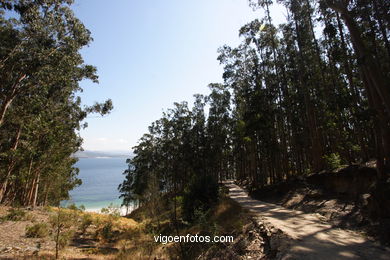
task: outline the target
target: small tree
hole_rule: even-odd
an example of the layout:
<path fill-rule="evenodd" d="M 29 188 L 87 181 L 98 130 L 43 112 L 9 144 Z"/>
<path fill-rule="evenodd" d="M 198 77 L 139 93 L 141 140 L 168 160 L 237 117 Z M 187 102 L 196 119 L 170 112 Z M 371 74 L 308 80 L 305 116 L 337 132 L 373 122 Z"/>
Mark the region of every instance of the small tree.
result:
<path fill-rule="evenodd" d="M 103 208 L 99 211 L 103 214 L 106 214 L 115 218 L 121 217 L 120 216 L 120 207 L 116 206 L 112 203 L 111 203 L 106 207 L 108 208 Z"/>
<path fill-rule="evenodd" d="M 73 235 L 74 231 L 72 227 L 76 220 L 77 216 L 75 211 L 65 210 L 58 207 L 57 213 L 51 217 L 49 221 L 53 229 L 53 238 L 55 243 L 56 259 L 58 259 L 59 250 L 64 248 L 69 242 Z"/>
<path fill-rule="evenodd" d="M 329 170 L 334 170 L 342 166 L 342 161 L 339 154 L 337 153 L 331 153 L 331 154 L 323 156 L 323 158 L 325 161 L 326 165 L 326 169 Z"/>
<path fill-rule="evenodd" d="M 218 183 L 214 177 L 210 175 L 203 175 L 199 176 L 195 176 L 190 182 L 184 193 L 182 205 L 183 209 L 183 216 L 185 220 L 191 222 L 195 220 L 197 216 L 200 216 L 206 213 L 215 203 L 218 199 Z"/>

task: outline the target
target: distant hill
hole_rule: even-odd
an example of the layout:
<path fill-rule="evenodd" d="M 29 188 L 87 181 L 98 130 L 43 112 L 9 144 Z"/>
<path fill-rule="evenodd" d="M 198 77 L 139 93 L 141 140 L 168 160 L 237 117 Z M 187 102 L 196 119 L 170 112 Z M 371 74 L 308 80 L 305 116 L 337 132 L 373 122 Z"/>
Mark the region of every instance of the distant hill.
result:
<path fill-rule="evenodd" d="M 131 152 L 119 151 L 91 151 L 86 150 L 82 151 L 79 151 L 74 154 L 75 157 L 80 158 L 97 158 L 101 157 L 116 158 L 129 158 L 133 157 L 133 154 Z"/>

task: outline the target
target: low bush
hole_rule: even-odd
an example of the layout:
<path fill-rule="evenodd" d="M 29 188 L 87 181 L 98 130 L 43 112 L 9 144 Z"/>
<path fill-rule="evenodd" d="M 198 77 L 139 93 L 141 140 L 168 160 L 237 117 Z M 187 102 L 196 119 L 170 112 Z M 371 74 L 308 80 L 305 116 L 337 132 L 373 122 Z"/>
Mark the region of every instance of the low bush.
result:
<path fill-rule="evenodd" d="M 323 156 L 323 158 L 325 162 L 325 166 L 327 170 L 334 170 L 341 167 L 342 163 L 340 155 L 337 153 L 331 153 L 331 154 Z"/>
<path fill-rule="evenodd" d="M 71 240 L 74 237 L 75 231 L 70 229 L 65 231 L 64 231 L 57 237 L 56 238 L 55 242 L 57 245 L 59 249 L 63 249 L 69 244 Z"/>
<path fill-rule="evenodd" d="M 11 208 L 8 212 L 4 219 L 6 220 L 13 221 L 19 221 L 23 220 L 27 217 L 27 213 L 24 210 L 16 208 Z"/>
<path fill-rule="evenodd" d="M 108 241 L 112 239 L 115 235 L 115 233 L 113 229 L 113 222 L 110 220 L 105 220 L 107 221 L 103 221 L 97 229 L 95 235 L 95 237 L 101 241 Z"/>
<path fill-rule="evenodd" d="M 56 214 L 52 215 L 49 220 L 53 230 L 53 239 L 55 243 L 56 247 L 55 246 L 56 254 L 56 258 L 58 258 L 59 251 L 67 246 L 74 234 L 74 225 L 78 219 L 78 215 L 76 211 L 67 209 L 58 208 Z"/>
<path fill-rule="evenodd" d="M 115 206 L 112 202 L 107 208 L 102 208 L 100 212 L 103 214 L 106 214 L 116 218 L 119 218 L 120 216 L 120 207 Z"/>
<path fill-rule="evenodd" d="M 81 223 L 80 228 L 83 233 L 85 233 L 87 229 L 93 222 L 93 217 L 89 214 L 84 214 L 81 219 Z"/>
<path fill-rule="evenodd" d="M 49 235 L 49 228 L 47 224 L 45 223 L 37 223 L 33 225 L 26 227 L 26 237 L 33 238 L 43 238 Z"/>
<path fill-rule="evenodd" d="M 183 216 L 184 220 L 191 222 L 198 217 L 205 213 L 217 202 L 219 193 L 219 189 L 217 179 L 210 175 L 195 176 L 190 182 L 184 193 L 182 203 L 183 212 Z"/>
<path fill-rule="evenodd" d="M 68 204 L 67 208 L 75 211 L 85 211 L 85 207 L 84 205 L 80 205 L 79 207 L 75 204 L 73 203 L 69 205 Z"/>

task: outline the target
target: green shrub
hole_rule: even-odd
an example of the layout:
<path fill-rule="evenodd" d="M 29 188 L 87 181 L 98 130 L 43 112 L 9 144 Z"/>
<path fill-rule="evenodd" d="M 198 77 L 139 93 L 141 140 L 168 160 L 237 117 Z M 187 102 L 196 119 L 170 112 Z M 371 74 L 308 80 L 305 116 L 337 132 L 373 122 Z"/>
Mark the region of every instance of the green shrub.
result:
<path fill-rule="evenodd" d="M 67 231 L 63 231 L 58 237 L 58 238 L 59 239 L 54 242 L 58 243 L 58 249 L 62 249 L 66 247 L 69 243 L 73 237 L 75 232 L 73 231 L 75 230 L 65 230 Z"/>
<path fill-rule="evenodd" d="M 74 233 L 73 227 L 78 218 L 77 212 L 58 208 L 56 213 L 50 217 L 49 222 L 53 229 L 53 239 L 55 243 L 56 257 L 58 257 L 59 250 L 64 248 L 68 244 Z"/>
<path fill-rule="evenodd" d="M 99 240 L 108 241 L 114 237 L 113 224 L 114 223 L 110 220 L 106 221 L 104 221 L 96 231 L 95 237 L 99 239 Z"/>
<path fill-rule="evenodd" d="M 7 212 L 9 213 L 5 216 L 5 220 L 16 221 L 20 221 L 25 219 L 27 215 L 25 211 L 21 209 L 13 208 L 12 208 Z"/>
<path fill-rule="evenodd" d="M 184 193 L 182 206 L 183 210 L 183 216 L 184 220 L 191 222 L 198 216 L 203 214 L 207 212 L 215 203 L 218 199 L 218 192 L 219 192 L 217 179 L 212 176 L 208 175 L 203 175 L 201 176 L 195 176 L 190 182 Z"/>
<path fill-rule="evenodd" d="M 73 203 L 69 205 L 68 204 L 67 208 L 72 210 L 79 211 L 85 211 L 85 206 L 83 205 L 78 206 L 80 207 L 75 206 L 77 205 Z"/>
<path fill-rule="evenodd" d="M 44 206 L 43 209 L 45 212 L 49 212 L 50 213 L 54 211 L 52 207 L 50 206 Z"/>
<path fill-rule="evenodd" d="M 111 239 L 113 235 L 113 232 L 112 227 L 113 229 L 113 224 L 110 222 L 107 223 L 103 226 L 101 234 L 104 239 L 107 240 Z"/>
<path fill-rule="evenodd" d="M 100 212 L 103 214 L 106 214 L 111 216 L 115 218 L 116 219 L 120 217 L 120 208 L 117 206 L 116 206 L 112 203 L 111 202 L 107 208 L 102 208 Z"/>
<path fill-rule="evenodd" d="M 93 219 L 91 215 L 89 214 L 85 214 L 82 216 L 80 228 L 83 233 L 85 233 L 88 227 L 93 223 Z"/>
<path fill-rule="evenodd" d="M 45 223 L 37 223 L 33 225 L 26 227 L 26 237 L 33 238 L 43 238 L 49 235 L 49 228 L 47 224 Z"/>
<path fill-rule="evenodd" d="M 323 158 L 325 162 L 325 166 L 327 170 L 334 170 L 341 167 L 342 163 L 340 156 L 338 153 L 331 153 L 331 154 L 323 156 Z"/>

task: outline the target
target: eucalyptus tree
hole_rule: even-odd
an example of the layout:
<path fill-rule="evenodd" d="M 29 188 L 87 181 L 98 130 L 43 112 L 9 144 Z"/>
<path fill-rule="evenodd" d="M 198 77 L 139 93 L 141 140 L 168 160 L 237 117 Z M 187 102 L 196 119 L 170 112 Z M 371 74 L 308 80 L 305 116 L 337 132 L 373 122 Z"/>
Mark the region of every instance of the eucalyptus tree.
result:
<path fill-rule="evenodd" d="M 229 171 L 229 162 L 228 162 L 230 151 L 230 143 L 229 139 L 230 135 L 230 93 L 222 84 L 210 84 L 209 87 L 211 91 L 210 95 L 208 96 L 209 110 L 206 128 L 207 138 L 207 148 L 208 152 L 206 169 L 208 169 L 208 174 L 213 176 L 217 180 L 223 179 L 223 178 Z"/>
<path fill-rule="evenodd" d="M 96 68 L 85 64 L 79 51 L 92 40 L 90 33 L 74 15 L 70 7 L 73 1 L 69 0 L 10 0 L 0 2 L 0 129 L 0 154 L 1 158 L 0 183 L 0 203 L 30 205 L 51 203 L 57 204 L 60 200 L 68 198 L 68 191 L 81 183 L 77 178 L 77 170 L 72 166 L 77 160 L 71 156 L 81 147 L 82 140 L 76 132 L 86 125 L 81 124 L 89 113 L 108 114 L 113 107 L 110 99 L 103 103 L 96 103 L 90 107 L 82 107 L 77 93 L 82 90 L 79 85 L 80 80 L 88 79 L 97 84 Z"/>
<path fill-rule="evenodd" d="M 365 162 L 375 157 L 378 161 L 378 177 L 385 178 L 388 171 L 390 135 L 388 101 L 389 63 L 389 2 L 380 0 L 360 0 L 356 1 L 342 0 L 278 0 L 278 4 L 286 9 L 286 21 L 278 25 L 273 24 L 270 10 L 275 1 L 267 0 L 251 0 L 251 7 L 264 9 L 264 17 L 249 22 L 240 29 L 241 42 L 237 47 L 224 46 L 219 49 L 218 61 L 223 65 L 223 84 L 210 84 L 211 93 L 205 97 L 197 95 L 193 109 L 189 111 L 187 103 L 177 103 L 149 128 L 149 133 L 136 148 L 136 156 L 132 161 L 135 166 L 127 180 L 132 180 L 133 186 L 124 183 L 121 192 L 131 200 L 135 191 L 139 192 L 134 176 L 141 176 L 147 184 L 150 174 L 154 174 L 164 185 L 167 195 L 171 191 L 170 196 L 176 196 L 189 188 L 202 186 L 192 181 L 194 176 L 212 176 L 215 180 L 233 176 L 253 187 L 278 183 L 294 176 L 325 170 L 341 164 Z M 209 108 L 208 117 L 204 114 L 205 100 Z M 185 186 L 189 179 L 193 184 Z"/>
<path fill-rule="evenodd" d="M 71 74 L 73 82 L 77 82 L 84 78 L 89 78 L 96 82 L 95 67 L 84 65 L 79 50 L 91 41 L 90 33 L 74 15 L 69 6 L 73 2 L 68 0 L 43 1 L 27 0 L 20 1 L 14 0 L 3 3 L 1 7 L 8 12 L 3 11 L 0 19 L 1 23 L 2 37 L 0 64 L 1 90 L 0 127 L 3 123 L 7 112 L 14 100 L 23 95 L 28 95 L 37 88 L 44 92 L 49 92 L 49 86 L 61 79 L 70 80 L 65 76 Z M 74 90 L 79 90 L 78 85 L 74 83 L 67 86 L 56 87 L 63 88 L 64 93 Z M 15 18 L 5 18 L 11 11 Z"/>
<path fill-rule="evenodd" d="M 387 18 L 390 7 L 389 1 L 372 1 L 326 0 L 321 3 L 339 14 L 348 29 L 351 40 L 356 57 L 363 84 L 365 88 L 370 108 L 376 112 L 374 116 L 376 152 L 378 171 L 380 178 L 386 177 L 385 172 L 389 170 L 390 154 L 390 111 L 389 70 L 390 57 L 388 32 L 389 22 Z"/>

